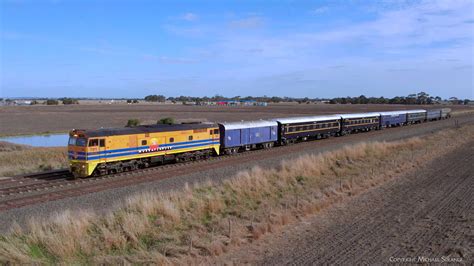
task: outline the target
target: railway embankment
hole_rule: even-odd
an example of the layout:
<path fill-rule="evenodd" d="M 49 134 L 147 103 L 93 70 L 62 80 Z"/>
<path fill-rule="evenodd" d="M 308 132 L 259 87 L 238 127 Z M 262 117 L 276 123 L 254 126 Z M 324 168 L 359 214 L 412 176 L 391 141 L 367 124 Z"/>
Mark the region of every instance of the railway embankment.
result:
<path fill-rule="evenodd" d="M 387 142 L 365 142 L 318 154 L 309 154 L 283 161 L 276 167 L 255 167 L 247 171 L 243 171 L 231 178 L 218 183 L 206 182 L 177 191 L 140 193 L 128 198 L 125 205 L 103 216 L 91 211 L 64 212 L 52 218 L 31 220 L 27 228 L 14 227 L 13 231 L 0 239 L 0 260 L 21 263 L 66 263 L 70 262 L 91 263 L 117 263 L 121 262 L 142 263 L 180 263 L 201 261 L 226 252 L 237 246 L 245 245 L 299 220 L 303 217 L 315 214 L 331 205 L 351 198 L 383 183 L 420 168 L 435 159 L 468 143 L 474 136 L 474 126 L 466 125 L 426 135 L 422 138 L 417 137 Z"/>

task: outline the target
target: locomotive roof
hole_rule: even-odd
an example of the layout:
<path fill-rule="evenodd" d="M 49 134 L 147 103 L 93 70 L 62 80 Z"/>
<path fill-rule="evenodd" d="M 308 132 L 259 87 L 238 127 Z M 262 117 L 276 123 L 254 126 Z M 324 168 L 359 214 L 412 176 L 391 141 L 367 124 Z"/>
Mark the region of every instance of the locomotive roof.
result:
<path fill-rule="evenodd" d="M 342 119 L 358 118 L 369 117 L 380 116 L 380 113 L 376 112 L 371 112 L 369 113 L 357 113 L 341 114 Z"/>
<path fill-rule="evenodd" d="M 227 130 L 237 129 L 248 128 L 267 127 L 270 126 L 278 126 L 277 122 L 273 121 L 265 120 L 259 120 L 257 121 L 248 121 L 234 122 L 230 122 L 218 123 L 221 125 Z"/>
<path fill-rule="evenodd" d="M 292 117 L 284 118 L 272 119 L 272 121 L 276 121 L 283 124 L 294 123 L 301 123 L 312 122 L 325 121 L 330 120 L 341 119 L 341 115 L 328 115 L 324 116 L 317 116 L 297 117 Z"/>
<path fill-rule="evenodd" d="M 177 131 L 188 130 L 208 128 L 212 127 L 216 127 L 216 124 L 211 123 L 201 124 L 167 124 L 145 125 L 135 127 L 125 128 L 104 128 L 93 130 L 85 130 L 84 132 L 87 137 L 97 137 L 117 135 L 123 135 L 134 134 L 149 133 L 160 132 Z"/>

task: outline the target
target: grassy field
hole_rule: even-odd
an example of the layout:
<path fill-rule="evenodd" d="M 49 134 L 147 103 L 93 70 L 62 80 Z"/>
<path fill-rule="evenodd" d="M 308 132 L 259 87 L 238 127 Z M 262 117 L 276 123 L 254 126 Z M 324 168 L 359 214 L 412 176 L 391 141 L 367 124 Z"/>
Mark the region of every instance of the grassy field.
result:
<path fill-rule="evenodd" d="M 6 142 L 0 142 L 0 178 L 3 177 L 27 173 L 63 168 L 67 167 L 67 152 L 66 147 L 42 148 L 38 148 L 22 145 L 18 145 Z"/>
<path fill-rule="evenodd" d="M 99 216 L 91 212 L 67 212 L 43 221 L 32 219 L 29 228 L 24 230 L 14 226 L 11 234 L 0 238 L 0 260 L 4 262 L 25 263 L 78 263 L 82 264 L 151 263 L 162 263 L 166 264 L 195 262 L 225 252 L 236 245 L 243 245 L 294 221 L 304 216 L 313 214 L 324 208 L 349 196 L 354 195 L 423 165 L 431 160 L 468 142 L 474 137 L 474 126 L 441 131 L 426 138 L 413 138 L 401 141 L 385 143 L 365 143 L 318 155 L 304 156 L 282 163 L 280 167 L 273 169 L 254 168 L 220 184 L 209 183 L 166 194 L 141 194 L 130 198 L 124 207 L 106 216 Z"/>

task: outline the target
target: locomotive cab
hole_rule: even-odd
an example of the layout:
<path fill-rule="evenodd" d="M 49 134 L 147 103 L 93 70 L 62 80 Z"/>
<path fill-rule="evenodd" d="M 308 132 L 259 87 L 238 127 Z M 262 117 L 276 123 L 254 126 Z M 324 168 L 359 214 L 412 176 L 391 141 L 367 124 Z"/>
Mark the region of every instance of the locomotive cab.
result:
<path fill-rule="evenodd" d="M 93 165 L 89 164 L 88 162 L 89 158 L 87 157 L 96 153 L 98 157 L 101 150 L 105 150 L 105 139 L 89 138 L 86 136 L 82 130 L 72 130 L 69 135 L 70 135 L 68 143 L 68 156 L 70 164 L 70 172 L 76 177 L 85 177 L 89 176 L 94 169 L 90 169 Z"/>

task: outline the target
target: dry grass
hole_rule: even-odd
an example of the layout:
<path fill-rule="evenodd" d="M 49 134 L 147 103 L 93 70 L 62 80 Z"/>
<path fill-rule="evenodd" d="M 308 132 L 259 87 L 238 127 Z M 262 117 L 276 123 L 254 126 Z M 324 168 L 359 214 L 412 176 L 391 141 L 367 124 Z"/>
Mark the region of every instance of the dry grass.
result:
<path fill-rule="evenodd" d="M 10 235 L 0 237 L 0 259 L 5 262 L 24 263 L 68 263 L 89 264 L 145 263 L 162 264 L 195 263 L 200 259 L 220 254 L 237 245 L 243 245 L 296 220 L 306 215 L 313 214 L 333 203 L 400 175 L 472 140 L 474 136 L 474 126 L 446 130 L 422 139 L 416 138 L 391 143 L 365 143 L 318 155 L 303 156 L 291 161 L 283 162 L 280 167 L 273 169 L 254 168 L 220 184 L 205 183 L 195 187 L 186 187 L 181 191 L 162 194 L 148 193 L 137 195 L 128 199 L 126 206 L 106 216 L 99 216 L 89 212 L 77 213 L 67 212 L 45 221 L 34 220 L 25 233 L 17 225 Z"/>
<path fill-rule="evenodd" d="M 22 145 L 13 144 L 6 142 L 0 142 L 0 177 L 48 170 L 67 167 L 68 163 L 67 158 L 67 152 L 66 148 L 39 148 Z"/>
<path fill-rule="evenodd" d="M 470 109 L 456 110 L 452 112 L 452 116 L 456 117 L 459 116 L 469 114 L 474 114 L 474 107 L 470 107 Z"/>

